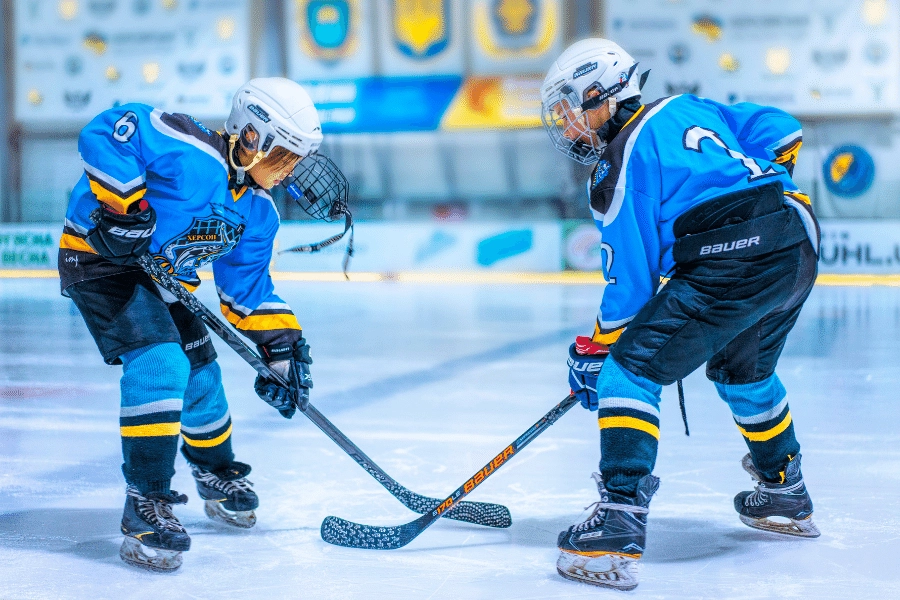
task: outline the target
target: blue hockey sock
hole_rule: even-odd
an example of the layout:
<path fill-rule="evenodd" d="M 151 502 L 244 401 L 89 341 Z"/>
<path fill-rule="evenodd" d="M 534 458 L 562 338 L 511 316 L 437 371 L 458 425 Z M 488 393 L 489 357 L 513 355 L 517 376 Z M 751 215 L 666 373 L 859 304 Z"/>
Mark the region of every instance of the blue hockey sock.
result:
<path fill-rule="evenodd" d="M 155 491 L 168 492 L 170 480 L 174 474 L 174 464 L 184 395 L 190 369 L 188 360 L 177 343 L 159 343 L 122 354 L 123 374 L 120 382 L 121 396 L 120 428 L 124 461 L 122 469 L 127 482 L 137 487 L 143 494 Z"/>
<path fill-rule="evenodd" d="M 181 429 L 183 441 L 181 448 L 182 453 L 189 462 L 212 472 L 229 466 L 234 459 L 231 443 L 232 424 L 221 378 L 221 371 L 217 361 L 191 371 L 186 390 Z"/>
<path fill-rule="evenodd" d="M 657 454 L 659 435 L 659 405 L 661 386 L 643 377 L 633 374 L 618 364 L 611 354 L 605 361 L 598 378 L 597 391 L 599 402 L 598 420 L 601 433 L 600 438 L 601 452 L 600 471 L 607 489 L 611 492 L 633 497 L 639 481 L 652 472 Z"/>
<path fill-rule="evenodd" d="M 788 462 L 798 455 L 800 448 L 794 433 L 793 423 L 786 396 L 786 392 L 777 375 L 774 375 L 760 382 L 739 385 L 714 383 L 720 396 L 730 407 L 735 421 L 748 446 L 754 464 L 762 476 L 769 482 L 782 482 L 784 478 L 784 470 Z"/>

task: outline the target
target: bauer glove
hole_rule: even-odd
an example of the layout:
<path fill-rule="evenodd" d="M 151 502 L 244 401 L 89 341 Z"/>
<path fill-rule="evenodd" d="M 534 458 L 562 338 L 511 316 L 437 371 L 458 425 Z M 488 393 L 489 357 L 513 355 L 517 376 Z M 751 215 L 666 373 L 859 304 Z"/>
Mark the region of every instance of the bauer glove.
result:
<path fill-rule="evenodd" d="M 129 214 L 118 214 L 103 206 L 96 209 L 89 216 L 96 225 L 86 236 L 87 243 L 102 257 L 115 264 L 125 266 L 135 265 L 140 257 L 148 252 L 151 242 L 151 238 L 156 228 L 156 212 L 145 200 L 131 205 Z"/>
<path fill-rule="evenodd" d="M 572 392 L 579 400 L 584 408 L 593 411 L 598 410 L 599 402 L 596 389 L 598 376 L 604 362 L 609 353 L 609 347 L 605 345 L 594 342 L 588 336 L 578 336 L 575 343 L 570 346 L 568 362 L 569 368 L 569 384 Z"/>
<path fill-rule="evenodd" d="M 258 346 L 261 356 L 272 370 L 279 374 L 289 384 L 287 388 L 258 374 L 254 387 L 257 394 L 266 402 L 277 410 L 286 418 L 290 419 L 298 408 L 305 410 L 309 402 L 309 389 L 313 387 L 309 366 L 312 362 L 305 339 L 301 338 L 292 344 L 283 344 L 264 346 Z"/>

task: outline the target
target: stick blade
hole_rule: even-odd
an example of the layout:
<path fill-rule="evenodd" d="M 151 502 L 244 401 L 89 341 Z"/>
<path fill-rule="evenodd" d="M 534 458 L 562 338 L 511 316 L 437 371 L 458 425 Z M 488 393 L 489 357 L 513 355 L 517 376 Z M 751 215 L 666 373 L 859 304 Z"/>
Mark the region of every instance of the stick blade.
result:
<path fill-rule="evenodd" d="M 507 507 L 499 504 L 463 501 L 441 515 L 442 517 L 469 523 L 496 528 L 509 528 L 512 523 L 511 515 Z M 420 514 L 428 514 L 444 501 L 424 496 L 407 490 L 395 495 L 407 508 Z"/>
<path fill-rule="evenodd" d="M 328 516 L 323 521 L 320 531 L 322 539 L 331 544 L 346 547 L 364 549 L 387 550 L 397 549 L 406 545 L 418 535 L 419 531 L 414 522 L 405 525 L 393 527 L 372 526 L 355 523 L 338 517 Z"/>

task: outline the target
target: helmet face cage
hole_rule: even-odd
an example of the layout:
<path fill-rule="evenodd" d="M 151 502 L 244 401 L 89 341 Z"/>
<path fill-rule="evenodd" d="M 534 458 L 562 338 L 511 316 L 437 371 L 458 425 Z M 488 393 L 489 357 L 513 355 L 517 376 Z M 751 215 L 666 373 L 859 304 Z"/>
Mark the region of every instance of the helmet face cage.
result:
<path fill-rule="evenodd" d="M 348 211 L 349 184 L 346 178 L 334 162 L 321 154 L 311 154 L 300 161 L 291 175 L 282 182 L 288 193 L 308 215 L 316 219 L 332 222 L 344 216 Z"/>
<path fill-rule="evenodd" d="M 586 165 L 591 165 L 596 162 L 605 146 L 590 126 L 587 115 L 581 109 L 582 101 L 570 86 L 564 84 L 556 92 L 542 99 L 542 122 L 555 147 L 572 159 Z"/>

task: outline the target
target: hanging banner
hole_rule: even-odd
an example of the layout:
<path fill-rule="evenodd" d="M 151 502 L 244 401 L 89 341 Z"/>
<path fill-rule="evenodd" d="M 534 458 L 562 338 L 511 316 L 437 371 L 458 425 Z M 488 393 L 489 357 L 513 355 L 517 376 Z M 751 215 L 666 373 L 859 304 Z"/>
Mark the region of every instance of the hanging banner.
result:
<path fill-rule="evenodd" d="M 769 0 L 711 3 L 707 0 L 682 0 L 676 3 L 656 0 L 609 0 L 604 3 L 606 36 L 622 45 L 640 64 L 640 70 L 653 69 L 643 93 L 646 100 L 688 92 L 728 104 L 745 101 L 774 106 L 800 116 L 882 114 L 900 111 L 900 4 L 897 0 L 796 0 L 788 3 Z"/>
<path fill-rule="evenodd" d="M 378 44 L 381 60 L 381 72 L 386 75 L 458 74 L 464 71 L 462 44 L 463 3 L 449 0 L 378 0 L 379 39 Z"/>
<path fill-rule="evenodd" d="M 287 66 L 289 77 L 298 80 L 330 80 L 374 76 L 374 58 L 371 21 L 374 0 L 291 0 L 286 3 L 288 22 L 287 37 L 288 41 Z"/>
<path fill-rule="evenodd" d="M 471 33 L 470 44 L 473 72 L 480 74 L 510 74 L 543 73 L 555 57 L 562 51 L 563 23 L 560 4 L 553 0 L 471 0 L 470 21 Z"/>
<path fill-rule="evenodd" d="M 249 77 L 249 0 L 194 0 L 190 2 L 141 0 L 96 2 L 16 0 L 13 5 L 14 99 L 13 106 L 18 123 L 41 128 L 82 126 L 98 113 L 113 106 L 131 102 L 142 102 L 169 112 L 184 112 L 200 118 L 224 118 L 229 113 L 232 95 Z"/>

